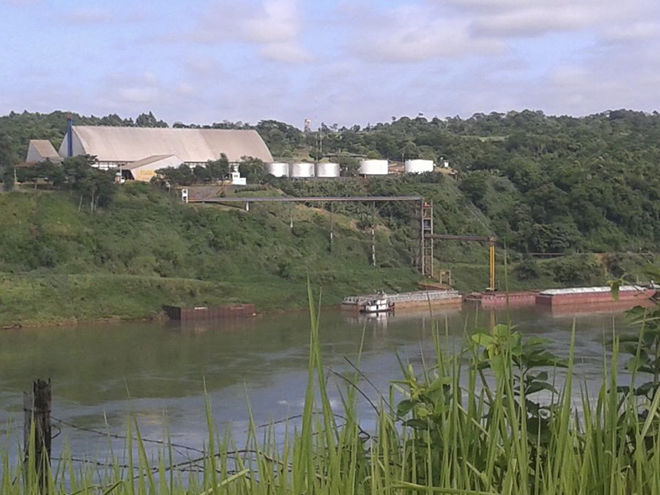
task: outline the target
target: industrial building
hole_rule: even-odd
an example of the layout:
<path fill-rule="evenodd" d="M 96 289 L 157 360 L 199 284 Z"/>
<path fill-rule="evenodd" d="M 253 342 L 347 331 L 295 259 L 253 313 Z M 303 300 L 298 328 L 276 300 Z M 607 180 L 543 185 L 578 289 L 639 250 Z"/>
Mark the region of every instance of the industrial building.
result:
<path fill-rule="evenodd" d="M 266 164 L 266 172 L 276 177 L 289 177 L 299 179 L 331 179 L 340 177 L 340 165 L 335 162 L 275 162 L 267 146 L 259 134 L 253 130 L 153 128 L 98 126 L 75 126 L 70 119 L 68 130 L 57 152 L 48 140 L 30 140 L 26 164 L 44 161 L 60 162 L 66 157 L 88 155 L 96 157 L 95 167 L 120 171 L 122 178 L 127 180 L 150 181 L 159 169 L 186 165 L 192 168 L 219 159 L 223 153 L 233 166 L 231 178 L 233 184 L 242 185 L 245 181 L 241 177 L 237 166 L 244 156 L 260 159 Z M 437 169 L 433 160 L 415 159 L 407 160 L 403 166 L 397 164 L 391 165 L 387 159 L 362 159 L 359 165 L 358 175 L 365 177 L 404 173 L 413 174 L 432 172 Z M 441 158 L 441 166 L 448 169 L 449 163 Z"/>
<path fill-rule="evenodd" d="M 124 179 L 142 181 L 148 182 L 155 175 L 157 170 L 168 168 L 179 168 L 183 163 L 179 158 L 174 155 L 155 155 L 144 159 L 121 166 L 121 174 Z"/>
<path fill-rule="evenodd" d="M 66 135 L 57 153 L 49 141 L 31 140 L 26 162 L 34 163 L 48 159 L 52 161 L 71 156 L 88 155 L 95 156 L 97 160 L 96 166 L 102 169 L 112 169 L 127 170 L 134 180 L 150 180 L 157 169 L 186 164 L 192 168 L 220 158 L 222 154 L 226 155 L 230 163 L 239 163 L 244 156 L 257 158 L 265 162 L 273 162 L 272 155 L 260 135 L 254 130 L 199 129 L 153 128 L 92 126 L 78 126 L 70 125 Z"/>
<path fill-rule="evenodd" d="M 54 163 L 61 162 L 62 158 L 54 148 L 50 141 L 46 140 L 30 140 L 26 159 L 26 163 L 36 163 L 48 160 Z"/>

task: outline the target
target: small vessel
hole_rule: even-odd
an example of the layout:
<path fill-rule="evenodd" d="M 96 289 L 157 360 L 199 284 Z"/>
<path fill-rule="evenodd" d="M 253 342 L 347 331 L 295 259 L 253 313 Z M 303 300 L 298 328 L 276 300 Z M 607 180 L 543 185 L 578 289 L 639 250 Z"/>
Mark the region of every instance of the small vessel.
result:
<path fill-rule="evenodd" d="M 360 309 L 361 313 L 373 314 L 390 312 L 394 310 L 394 302 L 389 302 L 387 298 L 383 296 L 379 298 L 366 301 L 361 304 Z"/>

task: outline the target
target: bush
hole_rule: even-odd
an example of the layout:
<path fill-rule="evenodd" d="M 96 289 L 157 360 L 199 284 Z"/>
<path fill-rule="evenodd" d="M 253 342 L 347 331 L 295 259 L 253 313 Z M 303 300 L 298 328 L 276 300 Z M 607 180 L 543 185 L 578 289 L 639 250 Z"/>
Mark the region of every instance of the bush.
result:
<path fill-rule="evenodd" d="M 526 281 L 538 278 L 542 275 L 542 271 L 540 267 L 536 261 L 532 258 L 527 258 L 517 265 L 513 270 L 514 275 L 520 280 Z"/>
<path fill-rule="evenodd" d="M 562 258 L 553 262 L 551 270 L 555 281 L 564 284 L 586 284 L 590 282 L 598 276 L 601 269 L 596 259 L 590 255 L 576 255 Z"/>

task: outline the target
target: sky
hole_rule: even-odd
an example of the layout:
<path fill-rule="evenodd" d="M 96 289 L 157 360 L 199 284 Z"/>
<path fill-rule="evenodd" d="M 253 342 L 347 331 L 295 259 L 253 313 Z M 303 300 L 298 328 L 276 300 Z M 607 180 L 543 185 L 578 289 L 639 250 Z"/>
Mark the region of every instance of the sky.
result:
<path fill-rule="evenodd" d="M 231 0 L 87 0 L 1 0 L 0 114 L 23 110 L 43 112 L 62 110 L 97 116 L 115 113 L 127 118 L 150 111 L 165 121 L 206 124 L 225 120 L 255 123 L 270 118 L 302 127 L 306 117 L 315 129 L 320 123 L 346 125 L 376 123 L 402 116 L 442 117 L 530 109 L 556 114 L 583 115 L 621 108 L 649 111 L 660 110 L 660 0 L 651 0 Z"/>

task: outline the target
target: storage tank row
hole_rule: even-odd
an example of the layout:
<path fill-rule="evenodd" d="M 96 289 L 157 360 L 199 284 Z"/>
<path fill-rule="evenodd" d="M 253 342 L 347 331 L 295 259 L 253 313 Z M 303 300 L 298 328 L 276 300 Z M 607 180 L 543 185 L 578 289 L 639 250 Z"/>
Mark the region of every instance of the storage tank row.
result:
<path fill-rule="evenodd" d="M 317 163 L 305 162 L 298 162 L 289 164 L 282 162 L 275 162 L 266 164 L 266 169 L 267 173 L 276 177 L 309 178 L 315 177 L 322 178 L 335 178 L 340 176 L 340 167 L 338 163 L 332 162 L 321 162 Z M 384 159 L 366 159 L 360 161 L 358 174 L 364 176 L 384 176 L 389 174 L 389 161 Z M 404 161 L 404 173 L 417 173 L 434 172 L 435 164 L 432 160 L 418 159 Z"/>
<path fill-rule="evenodd" d="M 266 164 L 266 172 L 271 175 L 278 177 L 307 178 L 315 177 L 324 178 L 334 178 L 340 176 L 340 167 L 338 163 L 330 162 L 321 162 L 317 163 L 303 162 L 290 163 L 275 162 Z"/>

